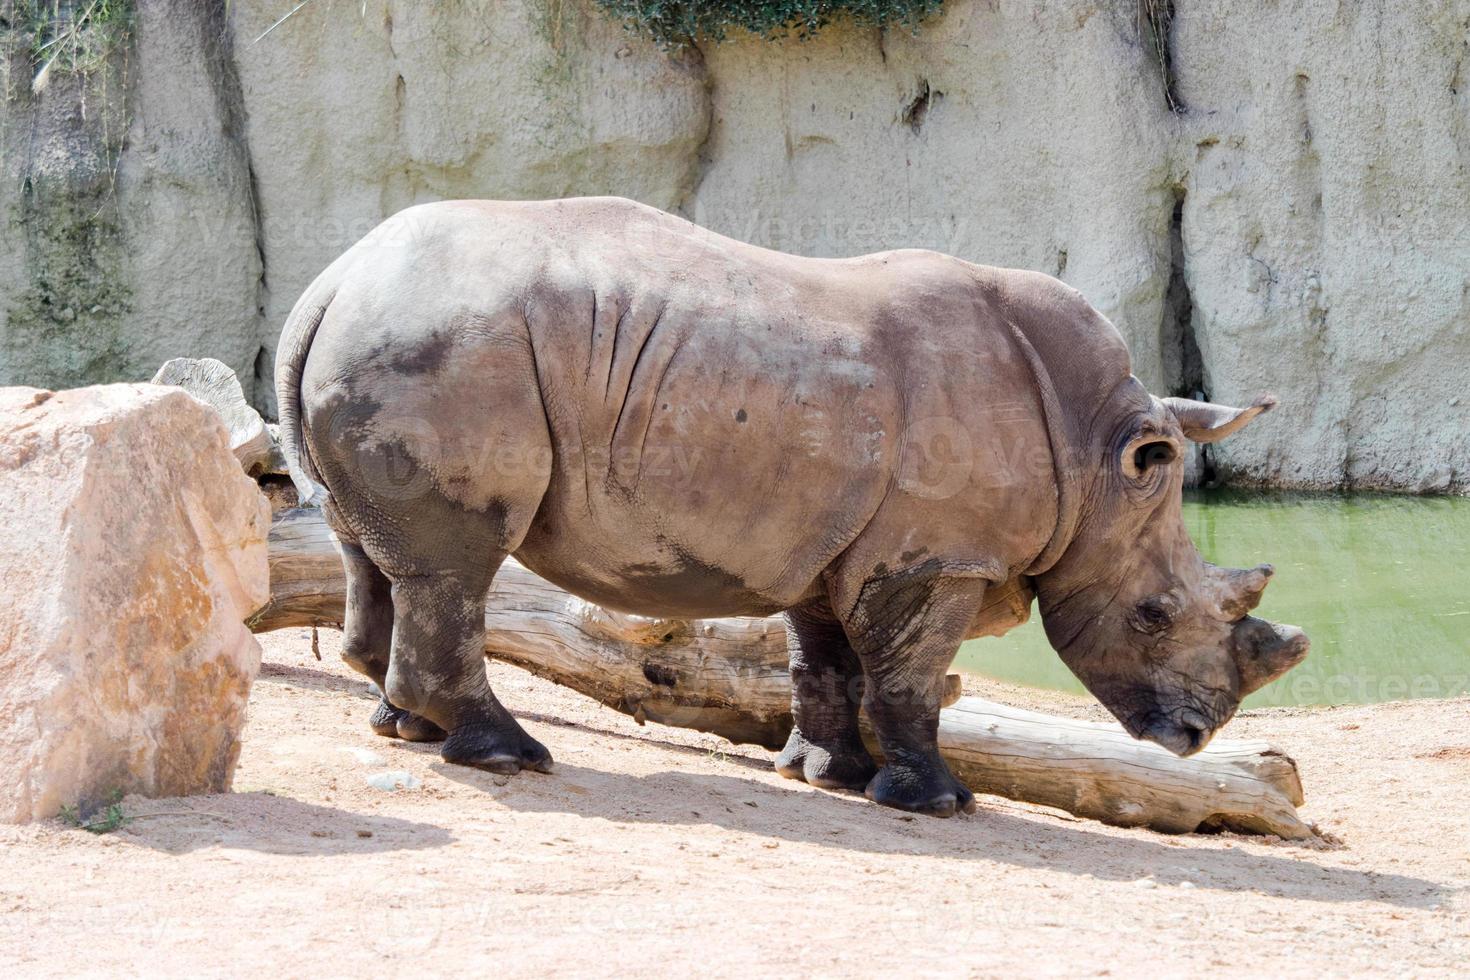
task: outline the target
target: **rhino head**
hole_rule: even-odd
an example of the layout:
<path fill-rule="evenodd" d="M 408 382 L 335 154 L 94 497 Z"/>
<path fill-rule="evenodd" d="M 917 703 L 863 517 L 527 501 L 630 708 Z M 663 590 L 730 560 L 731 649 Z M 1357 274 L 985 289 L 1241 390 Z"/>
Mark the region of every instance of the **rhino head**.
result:
<path fill-rule="evenodd" d="M 1175 398 L 1153 399 L 1134 381 L 1116 393 L 1111 407 L 1092 426 L 1090 459 L 1104 458 L 1104 466 L 1092 466 L 1076 479 L 1076 526 L 1062 556 L 1035 581 L 1047 637 L 1066 664 L 1134 737 L 1149 739 L 1182 756 L 1198 752 L 1235 713 L 1242 698 L 1288 671 L 1305 657 L 1310 643 L 1300 628 L 1272 624 L 1248 614 L 1258 605 L 1274 570 L 1267 564 L 1248 569 L 1225 569 L 1204 562 L 1187 534 L 1181 515 L 1184 440 L 1208 444 L 1230 435 L 1276 404 L 1266 396 L 1244 409 Z"/>

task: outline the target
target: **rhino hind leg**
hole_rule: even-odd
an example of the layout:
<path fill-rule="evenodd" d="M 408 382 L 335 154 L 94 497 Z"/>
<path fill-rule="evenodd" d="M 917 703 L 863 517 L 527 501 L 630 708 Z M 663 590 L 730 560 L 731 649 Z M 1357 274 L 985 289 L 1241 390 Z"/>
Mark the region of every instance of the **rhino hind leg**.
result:
<path fill-rule="evenodd" d="M 864 705 L 886 761 L 866 787 L 867 798 L 891 807 L 943 817 L 976 811 L 974 794 L 954 776 L 938 751 L 937 733 L 947 670 L 982 599 L 985 582 L 977 578 L 949 577 L 937 569 L 919 568 L 866 583 L 847 624 L 865 673 Z"/>
<path fill-rule="evenodd" d="M 779 774 L 825 789 L 847 789 L 862 792 L 878 770 L 860 735 L 858 714 L 863 688 L 862 666 L 840 624 L 825 601 L 787 611 L 786 616 L 793 693 L 792 705 L 795 724 L 786 745 L 775 762 Z"/>
<path fill-rule="evenodd" d="M 378 736 L 414 742 L 443 742 L 448 734 L 429 720 L 397 707 L 382 697 L 369 719 L 369 726 Z"/>
<path fill-rule="evenodd" d="M 384 574 L 345 532 L 338 530 L 347 584 L 347 597 L 343 631 L 342 657 L 347 664 L 366 676 L 376 685 L 380 693 L 384 690 L 389 663 L 393 622 L 391 584 Z M 445 736 L 444 731 L 429 721 L 393 705 L 384 694 L 369 720 L 369 726 L 378 736 L 416 741 L 441 741 Z"/>
<path fill-rule="evenodd" d="M 443 760 L 506 775 L 523 770 L 551 772 L 552 760 L 548 749 L 525 732 L 493 694 L 484 669 L 484 608 L 491 577 L 505 556 L 502 551 L 486 568 L 444 570 L 396 577 L 392 587 L 395 628 L 385 690 L 389 700 L 448 732 L 440 751 Z"/>
<path fill-rule="evenodd" d="M 491 692 L 484 661 L 486 596 L 500 564 L 524 539 L 549 484 L 552 452 L 523 315 L 475 318 L 474 328 L 414 310 L 356 305 L 339 294 L 315 339 L 301 378 L 302 438 L 311 462 L 330 493 L 329 524 L 346 530 L 379 574 L 360 566 L 376 629 L 370 655 L 375 670 L 381 667 L 381 638 L 391 620 L 388 660 L 381 687 L 390 707 L 375 715 L 384 731 L 390 719 L 399 737 L 434 738 L 445 732 L 440 752 L 445 761 L 503 773 L 551 769 L 550 753 L 523 730 Z M 417 716 L 406 720 L 391 708 Z M 381 601 L 385 579 L 389 603 Z"/>

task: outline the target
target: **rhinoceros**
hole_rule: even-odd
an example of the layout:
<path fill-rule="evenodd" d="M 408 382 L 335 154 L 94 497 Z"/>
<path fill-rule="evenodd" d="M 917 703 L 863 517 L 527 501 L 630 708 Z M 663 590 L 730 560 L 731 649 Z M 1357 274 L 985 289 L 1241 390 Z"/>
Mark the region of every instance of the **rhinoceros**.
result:
<path fill-rule="evenodd" d="M 948 665 L 976 626 L 986 590 L 1019 580 L 1035 592 L 1048 638 L 1063 660 L 1130 732 L 1182 755 L 1198 751 L 1250 693 L 1301 661 L 1309 645 L 1301 630 L 1251 618 L 1273 569 L 1226 570 L 1203 562 L 1181 523 L 1184 441 L 1215 442 L 1273 407 L 1269 397 L 1242 408 L 1150 395 L 1134 376 L 1121 334 L 1075 290 L 1044 274 L 988 267 L 929 251 L 903 249 L 841 260 L 798 257 L 741 243 L 631 200 L 592 198 L 539 202 L 454 201 L 421 206 L 397 214 L 335 261 L 302 295 L 284 327 L 275 368 L 285 453 L 300 486 L 325 486 L 324 515 L 339 540 L 348 580 L 343 657 L 385 693 L 371 724 L 380 735 L 442 741 L 442 759 L 499 773 L 551 769 L 551 756 L 495 699 L 483 668 L 484 605 L 495 572 L 508 555 L 569 592 L 620 611 L 665 617 L 786 616 L 796 725 L 775 763 L 781 774 L 824 788 L 859 790 L 880 804 L 942 816 L 975 810 L 974 797 L 939 756 L 935 738 Z M 866 710 L 884 759 L 878 767 L 859 734 L 859 709 Z"/>

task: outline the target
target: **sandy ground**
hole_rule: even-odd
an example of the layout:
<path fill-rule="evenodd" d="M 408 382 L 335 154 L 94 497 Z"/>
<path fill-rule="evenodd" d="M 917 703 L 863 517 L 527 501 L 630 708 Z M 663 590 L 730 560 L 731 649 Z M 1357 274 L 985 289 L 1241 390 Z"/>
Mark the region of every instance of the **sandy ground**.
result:
<path fill-rule="evenodd" d="M 633 721 L 510 668 L 492 667 L 498 692 L 557 757 L 558 773 L 503 778 L 443 765 L 432 748 L 378 739 L 366 729 L 367 688 L 335 659 L 336 634 L 322 633 L 324 662 L 313 660 L 306 630 L 269 635 L 233 795 L 162 801 L 127 799 L 128 825 L 101 837 L 57 823 L 0 829 L 0 960 L 12 975 L 373 975 L 489 972 L 489 976 L 867 974 L 897 970 L 924 975 L 1193 973 L 1236 974 L 1455 973 L 1470 967 L 1470 700 L 1406 703 L 1366 708 L 1259 711 L 1234 722 L 1230 735 L 1268 737 L 1299 759 L 1310 798 L 1305 813 L 1341 843 L 1306 846 L 1231 836 L 1170 836 L 1120 829 L 986 796 L 978 815 L 947 821 L 911 817 L 777 778 L 765 752 Z M 1099 717 L 1101 708 L 1060 695 L 989 688 L 982 693 L 1063 713 Z M 411 773 L 419 787 L 383 792 L 366 780 L 389 769 Z"/>

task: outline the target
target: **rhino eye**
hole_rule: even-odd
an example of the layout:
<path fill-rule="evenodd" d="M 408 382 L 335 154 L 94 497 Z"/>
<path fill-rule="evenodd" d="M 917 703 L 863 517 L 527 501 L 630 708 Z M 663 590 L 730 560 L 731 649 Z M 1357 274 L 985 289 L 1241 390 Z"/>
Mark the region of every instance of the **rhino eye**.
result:
<path fill-rule="evenodd" d="M 1173 613 L 1167 604 L 1155 595 L 1138 603 L 1134 610 L 1133 620 L 1135 625 L 1140 631 L 1148 633 L 1157 633 L 1167 628 L 1173 622 Z"/>
<path fill-rule="evenodd" d="M 1133 459 L 1135 468 L 1138 473 L 1143 473 L 1152 467 L 1171 463 L 1178 456 L 1173 444 L 1167 441 L 1156 441 L 1147 443 L 1136 448 Z"/>

